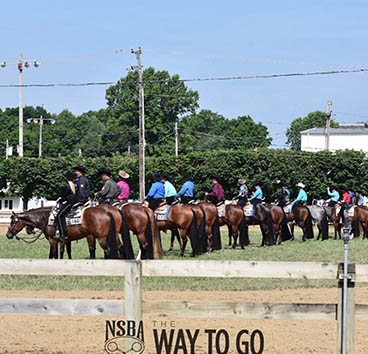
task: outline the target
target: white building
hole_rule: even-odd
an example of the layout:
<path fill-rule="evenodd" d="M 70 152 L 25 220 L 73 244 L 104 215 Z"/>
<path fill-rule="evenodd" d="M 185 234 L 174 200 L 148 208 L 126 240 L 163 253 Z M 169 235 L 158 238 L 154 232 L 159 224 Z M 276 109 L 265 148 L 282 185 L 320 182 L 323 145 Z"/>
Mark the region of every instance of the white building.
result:
<path fill-rule="evenodd" d="M 8 197 L 4 196 L 6 197 L 0 198 L 0 223 L 9 223 L 12 212 L 18 213 L 23 211 L 23 198 L 19 197 Z M 40 198 L 34 197 L 28 201 L 28 209 L 31 209 L 55 205 L 57 203 L 54 201 L 49 201 L 44 198 Z"/>
<path fill-rule="evenodd" d="M 337 150 L 349 150 L 362 151 L 368 153 L 368 128 L 365 128 L 365 124 L 340 124 L 339 128 L 330 128 L 330 135 L 329 150 L 333 152 Z M 307 151 L 314 152 L 326 150 L 326 128 L 313 128 L 301 132 L 301 151 Z"/>

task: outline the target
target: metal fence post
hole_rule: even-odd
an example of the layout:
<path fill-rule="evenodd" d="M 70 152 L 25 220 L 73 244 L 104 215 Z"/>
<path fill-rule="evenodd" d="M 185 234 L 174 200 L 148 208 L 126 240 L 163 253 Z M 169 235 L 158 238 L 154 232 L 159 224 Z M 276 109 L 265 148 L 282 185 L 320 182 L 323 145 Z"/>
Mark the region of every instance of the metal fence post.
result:
<path fill-rule="evenodd" d="M 347 268 L 347 285 L 345 289 L 344 284 L 344 263 L 340 263 L 338 267 L 338 294 L 337 317 L 337 354 L 354 354 L 354 336 L 355 314 L 355 278 L 356 274 L 355 269 L 355 264 L 349 264 Z M 343 311 L 345 307 L 346 312 Z"/>

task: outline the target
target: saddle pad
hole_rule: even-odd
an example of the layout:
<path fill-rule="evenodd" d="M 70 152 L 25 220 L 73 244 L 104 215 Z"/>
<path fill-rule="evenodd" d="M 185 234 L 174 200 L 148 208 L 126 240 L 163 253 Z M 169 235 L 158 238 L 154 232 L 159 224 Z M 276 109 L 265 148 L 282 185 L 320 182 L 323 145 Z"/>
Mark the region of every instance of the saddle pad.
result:
<path fill-rule="evenodd" d="M 355 213 L 355 210 L 356 206 L 351 206 L 353 207 L 349 208 L 348 212 L 348 216 L 350 217 L 354 217 Z"/>
<path fill-rule="evenodd" d="M 284 209 L 285 214 L 287 214 L 291 213 L 292 208 L 292 204 L 290 204 L 285 206 L 284 205 L 283 211 Z"/>
<path fill-rule="evenodd" d="M 336 216 L 338 217 L 341 210 L 341 206 L 337 205 L 336 208 Z"/>
<path fill-rule="evenodd" d="M 91 207 L 91 205 L 89 205 L 85 207 L 84 206 L 80 206 L 76 208 L 73 208 L 67 215 L 65 219 L 66 220 L 66 224 L 67 226 L 71 226 L 80 225 L 82 222 L 82 218 L 85 210 Z M 60 210 L 59 205 L 55 205 L 52 209 L 49 216 L 48 225 L 51 226 L 55 226 L 55 223 L 56 217 L 59 211 Z"/>
<path fill-rule="evenodd" d="M 225 215 L 225 205 L 223 204 L 217 207 L 218 213 L 218 217 L 224 217 Z"/>
<path fill-rule="evenodd" d="M 243 207 L 243 211 L 245 216 L 254 216 L 254 206 L 252 204 L 248 204 Z"/>
<path fill-rule="evenodd" d="M 169 213 L 171 206 L 165 205 L 155 210 L 154 214 L 157 221 L 167 221 L 168 219 Z"/>

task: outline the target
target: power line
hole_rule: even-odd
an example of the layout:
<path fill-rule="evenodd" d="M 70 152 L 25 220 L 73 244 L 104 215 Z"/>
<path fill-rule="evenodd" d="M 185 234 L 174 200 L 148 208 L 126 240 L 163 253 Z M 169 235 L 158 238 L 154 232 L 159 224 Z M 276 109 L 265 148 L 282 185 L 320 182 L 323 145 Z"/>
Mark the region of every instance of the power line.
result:
<path fill-rule="evenodd" d="M 171 79 L 153 80 L 145 81 L 152 83 L 176 81 L 183 82 L 217 81 L 241 80 L 256 79 L 266 79 L 271 78 L 290 77 L 311 76 L 334 75 L 334 74 L 351 73 L 367 72 L 368 68 L 358 68 L 360 69 L 338 70 L 325 71 L 290 73 L 260 75 L 239 76 L 225 77 L 196 78 L 182 79 Z M 0 84 L 0 88 L 8 88 L 31 87 L 70 87 L 89 86 L 108 85 L 115 84 L 117 81 L 106 81 L 104 82 L 96 82 L 74 83 L 61 83 L 39 84 L 26 84 L 22 85 L 16 84 Z"/>

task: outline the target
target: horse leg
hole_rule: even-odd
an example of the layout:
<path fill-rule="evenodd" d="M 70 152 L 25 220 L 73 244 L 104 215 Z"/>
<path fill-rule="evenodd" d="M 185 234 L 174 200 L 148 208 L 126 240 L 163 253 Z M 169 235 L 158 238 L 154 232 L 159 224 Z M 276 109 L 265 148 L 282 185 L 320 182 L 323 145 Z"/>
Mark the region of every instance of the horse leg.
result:
<path fill-rule="evenodd" d="M 320 224 L 318 222 L 317 226 L 318 230 L 318 233 L 317 240 L 321 239 L 320 238 L 322 233 Z"/>
<path fill-rule="evenodd" d="M 72 259 L 71 248 L 71 241 L 70 241 L 66 243 L 66 247 L 68 258 L 68 259 Z"/>
<path fill-rule="evenodd" d="M 306 242 L 307 238 L 306 237 L 307 232 L 305 224 L 303 226 L 299 226 L 302 228 L 303 233 L 302 242 Z"/>
<path fill-rule="evenodd" d="M 260 223 L 260 227 L 262 235 L 262 241 L 260 247 L 262 247 L 266 245 L 267 245 L 266 234 L 266 232 L 263 225 L 261 224 Z"/>
<path fill-rule="evenodd" d="M 179 255 L 179 256 L 184 257 L 184 254 L 186 246 L 188 240 L 187 235 L 185 230 L 181 230 L 180 232 L 181 234 L 182 242 L 181 249 Z"/>
<path fill-rule="evenodd" d="M 64 258 L 65 248 L 65 242 L 60 242 L 60 259 L 63 259 Z"/>
<path fill-rule="evenodd" d="M 234 250 L 237 246 L 238 233 L 238 229 L 234 226 L 233 225 L 231 229 L 232 231 L 232 236 L 234 241 L 232 245 L 232 247 Z M 231 233 L 229 238 L 230 240 L 231 242 Z"/>
<path fill-rule="evenodd" d="M 294 240 L 295 239 L 294 236 L 295 223 L 293 221 L 290 226 L 291 236 L 292 234 L 291 240 Z"/>
<path fill-rule="evenodd" d="M 233 230 L 232 226 L 228 223 L 227 224 L 229 239 L 229 244 L 227 245 L 231 246 L 232 245 L 232 240 Z M 234 249 L 236 247 L 236 244 L 235 247 L 234 246 L 234 245 L 232 246 Z"/>
<path fill-rule="evenodd" d="M 87 242 L 89 247 L 90 259 L 96 259 L 96 240 L 94 236 L 90 235 L 88 236 L 87 237 Z"/>

